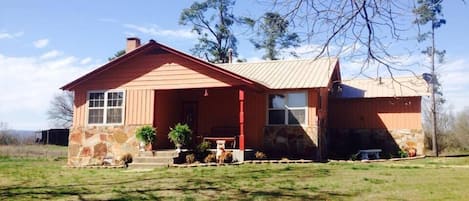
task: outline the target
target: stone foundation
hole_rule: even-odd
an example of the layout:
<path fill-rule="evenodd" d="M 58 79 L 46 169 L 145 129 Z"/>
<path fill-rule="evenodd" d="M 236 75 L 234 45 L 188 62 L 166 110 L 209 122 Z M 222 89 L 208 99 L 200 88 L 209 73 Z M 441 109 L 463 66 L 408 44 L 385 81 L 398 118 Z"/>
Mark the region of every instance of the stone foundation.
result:
<path fill-rule="evenodd" d="M 135 130 L 141 126 L 100 126 L 98 127 L 78 127 L 70 129 L 68 159 L 68 165 L 76 167 L 78 166 L 97 165 L 102 165 L 105 159 L 112 164 L 117 162 L 122 155 L 129 153 L 133 156 L 136 156 L 138 152 L 138 143 L 135 136 Z"/>
<path fill-rule="evenodd" d="M 279 157 L 292 157 L 309 158 L 318 159 L 319 157 L 318 146 L 318 132 L 316 127 L 288 126 L 266 126 L 264 129 L 263 147 L 268 156 Z"/>
<path fill-rule="evenodd" d="M 382 149 L 381 157 L 386 158 L 395 157 L 401 149 L 405 150 L 411 148 L 416 149 L 418 155 L 424 155 L 424 134 L 422 129 L 396 129 L 392 130 L 382 129 L 329 129 L 327 133 L 327 144 L 329 156 L 330 158 L 348 159 L 351 155 L 356 153 L 361 149 Z"/>

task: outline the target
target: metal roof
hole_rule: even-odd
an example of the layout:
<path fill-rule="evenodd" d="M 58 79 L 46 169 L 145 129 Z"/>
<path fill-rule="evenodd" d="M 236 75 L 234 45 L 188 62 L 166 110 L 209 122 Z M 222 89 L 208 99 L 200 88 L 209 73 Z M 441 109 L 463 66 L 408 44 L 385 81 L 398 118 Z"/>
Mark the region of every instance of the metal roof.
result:
<path fill-rule="evenodd" d="M 308 88 L 327 87 L 335 67 L 338 62 L 338 58 L 319 58 L 321 59 L 284 60 L 266 61 L 260 62 L 244 63 L 214 64 L 224 69 L 257 82 L 271 89 L 293 89 Z"/>
<path fill-rule="evenodd" d="M 403 97 L 420 96 L 429 95 L 429 88 L 426 82 L 420 77 L 413 76 L 411 77 L 405 77 L 385 78 L 377 79 L 362 79 L 342 80 L 341 88 L 341 98 L 364 98 L 387 97 Z"/>

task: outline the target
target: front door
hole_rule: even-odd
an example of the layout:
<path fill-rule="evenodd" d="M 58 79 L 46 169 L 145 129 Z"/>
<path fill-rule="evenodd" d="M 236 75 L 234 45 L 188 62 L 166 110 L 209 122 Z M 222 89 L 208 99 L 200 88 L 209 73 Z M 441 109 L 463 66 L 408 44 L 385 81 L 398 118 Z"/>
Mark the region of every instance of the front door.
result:
<path fill-rule="evenodd" d="M 198 110 L 198 106 L 197 102 L 192 101 L 190 102 L 183 102 L 183 123 L 187 124 L 193 132 L 193 134 L 196 134 L 197 132 L 198 126 L 197 128 Z"/>

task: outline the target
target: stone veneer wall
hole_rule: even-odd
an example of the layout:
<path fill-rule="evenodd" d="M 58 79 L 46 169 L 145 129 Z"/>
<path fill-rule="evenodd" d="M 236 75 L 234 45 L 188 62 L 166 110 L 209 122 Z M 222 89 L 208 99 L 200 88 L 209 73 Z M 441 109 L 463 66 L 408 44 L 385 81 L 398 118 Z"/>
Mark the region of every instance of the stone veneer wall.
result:
<path fill-rule="evenodd" d="M 327 134 L 328 144 L 328 149 L 330 156 L 334 157 L 338 156 L 347 158 L 352 154 L 357 153 L 359 149 L 374 149 L 378 148 L 383 150 L 382 155 L 383 158 L 388 158 L 392 155 L 395 156 L 400 149 L 416 148 L 417 155 L 424 155 L 424 133 L 422 129 L 394 129 L 390 130 L 384 129 L 329 129 Z"/>
<path fill-rule="evenodd" d="M 138 152 L 138 143 L 135 136 L 135 131 L 139 126 L 96 126 L 92 127 L 76 127 L 71 129 L 69 137 L 68 166 L 102 165 L 104 158 L 112 158 L 114 163 L 123 155 L 129 153 L 135 156 Z"/>
<path fill-rule="evenodd" d="M 263 147 L 265 152 L 270 156 L 287 157 L 299 157 L 306 158 L 319 159 L 318 144 L 318 132 L 316 127 L 288 126 L 266 126 L 264 129 Z"/>

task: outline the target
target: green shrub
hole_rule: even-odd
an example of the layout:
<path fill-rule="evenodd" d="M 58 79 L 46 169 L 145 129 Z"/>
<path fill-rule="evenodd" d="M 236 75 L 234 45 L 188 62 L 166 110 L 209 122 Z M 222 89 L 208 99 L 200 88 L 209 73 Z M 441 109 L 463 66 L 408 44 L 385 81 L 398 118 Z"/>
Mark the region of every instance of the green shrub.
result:
<path fill-rule="evenodd" d="M 195 155 L 193 154 L 188 154 L 190 155 L 186 155 L 186 163 L 191 164 L 195 162 Z"/>
<path fill-rule="evenodd" d="M 211 143 L 208 141 L 204 141 L 202 142 L 198 145 L 197 146 L 197 151 L 201 153 L 203 153 L 207 151 L 209 148 L 210 150 Z"/>
<path fill-rule="evenodd" d="M 400 149 L 402 150 L 399 150 L 398 154 L 400 158 L 407 158 L 408 157 L 408 153 L 404 150 Z"/>
<path fill-rule="evenodd" d="M 210 153 L 204 158 L 204 162 L 206 163 L 215 162 L 216 160 L 216 155 L 214 153 Z"/>
<path fill-rule="evenodd" d="M 153 143 L 156 138 L 156 136 L 157 130 L 151 126 L 147 125 L 148 126 L 144 126 L 137 129 L 136 134 L 136 138 L 142 142 L 143 142 L 146 144 Z"/>
<path fill-rule="evenodd" d="M 358 154 L 353 154 L 350 156 L 350 160 L 355 161 L 359 159 L 359 158 Z"/>
<path fill-rule="evenodd" d="M 200 161 L 204 161 L 204 160 L 209 153 L 210 153 L 209 149 L 211 145 L 212 144 L 208 141 L 204 141 L 197 145 L 195 152 L 196 156 L 196 159 Z"/>
<path fill-rule="evenodd" d="M 191 138 L 192 131 L 191 130 L 187 124 L 183 124 L 179 123 L 175 125 L 174 128 L 170 128 L 170 132 L 168 133 L 168 137 L 172 143 L 173 142 L 177 147 L 178 144 L 182 146 L 182 145 L 186 145 L 190 142 Z"/>
<path fill-rule="evenodd" d="M 258 151 L 255 153 L 255 158 L 259 160 L 261 160 L 267 158 L 266 154 L 262 152 Z"/>
<path fill-rule="evenodd" d="M 133 158 L 131 154 L 129 153 L 125 153 L 127 154 L 122 155 L 120 159 L 121 162 L 127 167 L 128 167 L 128 164 L 133 162 Z"/>

